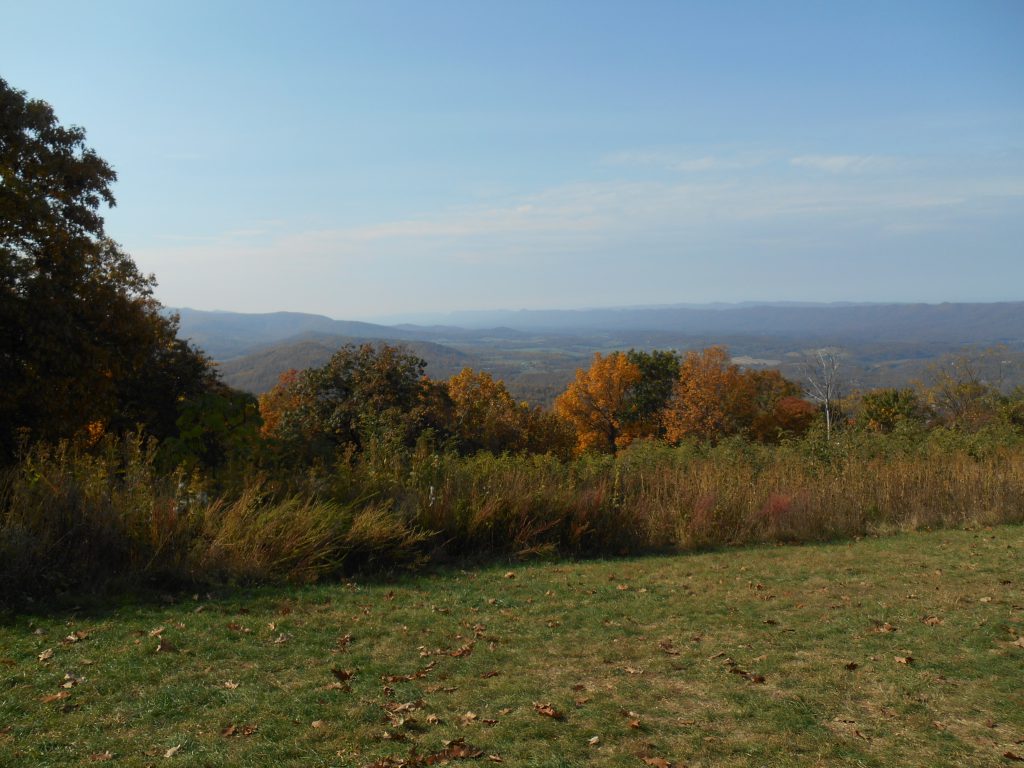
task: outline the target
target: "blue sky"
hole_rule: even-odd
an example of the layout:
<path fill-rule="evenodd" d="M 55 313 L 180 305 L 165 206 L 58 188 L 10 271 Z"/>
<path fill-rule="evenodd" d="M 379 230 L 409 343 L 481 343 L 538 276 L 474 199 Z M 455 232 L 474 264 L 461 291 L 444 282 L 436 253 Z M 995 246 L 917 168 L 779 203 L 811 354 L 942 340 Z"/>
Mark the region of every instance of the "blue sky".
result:
<path fill-rule="evenodd" d="M 570 307 L 743 300 L 984 301 L 1024 298 L 1024 2 L 525 2 L 61 3 L 0 0 L 6 35 L 0 51 L 0 77 L 50 104 L 63 122 L 84 125 L 91 145 L 118 170 L 117 207 L 107 215 L 108 230 L 159 283 L 158 296 L 168 305 L 252 311 L 297 310 L 348 318 L 451 309 Z"/>

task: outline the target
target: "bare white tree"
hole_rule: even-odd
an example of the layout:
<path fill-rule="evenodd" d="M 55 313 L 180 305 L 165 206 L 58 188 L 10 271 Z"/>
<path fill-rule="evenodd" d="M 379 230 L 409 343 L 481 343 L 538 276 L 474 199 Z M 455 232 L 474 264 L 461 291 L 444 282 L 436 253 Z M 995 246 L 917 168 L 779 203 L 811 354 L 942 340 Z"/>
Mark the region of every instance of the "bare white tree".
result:
<path fill-rule="evenodd" d="M 834 421 L 837 415 L 837 404 L 841 397 L 840 386 L 840 358 L 835 349 L 817 349 L 803 363 L 803 370 L 807 385 L 807 393 L 810 398 L 822 406 L 826 424 L 826 438 L 830 441 Z"/>

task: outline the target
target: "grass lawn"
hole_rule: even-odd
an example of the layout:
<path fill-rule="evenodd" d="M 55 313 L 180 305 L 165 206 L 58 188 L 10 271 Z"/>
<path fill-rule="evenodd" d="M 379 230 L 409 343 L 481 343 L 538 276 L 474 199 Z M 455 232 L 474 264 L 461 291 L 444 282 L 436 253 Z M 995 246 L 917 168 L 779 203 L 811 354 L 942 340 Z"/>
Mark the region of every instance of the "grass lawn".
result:
<path fill-rule="evenodd" d="M 1015 765 L 1024 749 L 1024 526 L 971 531 L 945 531 L 821 546 L 772 547 L 611 561 L 520 564 L 381 582 L 179 595 L 151 603 L 121 602 L 45 615 L 19 615 L 0 624 L 0 766 L 120 765 L 375 766 L 502 763 L 516 766 Z"/>

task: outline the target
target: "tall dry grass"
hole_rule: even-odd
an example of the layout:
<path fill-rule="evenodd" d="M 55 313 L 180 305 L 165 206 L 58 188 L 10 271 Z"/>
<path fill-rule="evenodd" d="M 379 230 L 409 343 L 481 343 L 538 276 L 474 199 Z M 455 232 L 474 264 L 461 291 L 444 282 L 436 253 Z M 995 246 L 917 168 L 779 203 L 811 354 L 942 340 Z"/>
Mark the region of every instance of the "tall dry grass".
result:
<path fill-rule="evenodd" d="M 677 551 L 761 542 L 809 542 L 926 528 L 1024 522 L 1024 438 L 1012 431 L 965 434 L 937 429 L 929 433 L 850 434 L 828 441 L 817 435 L 775 447 L 733 440 L 714 446 L 638 443 L 615 456 L 587 456 L 568 462 L 547 456 L 481 454 L 471 457 L 435 453 L 391 454 L 318 472 L 282 491 L 273 478 L 254 481 L 232 493 L 208 500 L 193 478 L 160 475 L 154 468 L 154 448 L 136 437 L 110 438 L 90 449 L 70 444 L 34 448 L 0 480 L 0 603 L 28 594 L 47 594 L 114 581 L 146 583 L 313 580 L 350 572 L 414 566 L 429 560 L 490 556 L 583 555 Z"/>

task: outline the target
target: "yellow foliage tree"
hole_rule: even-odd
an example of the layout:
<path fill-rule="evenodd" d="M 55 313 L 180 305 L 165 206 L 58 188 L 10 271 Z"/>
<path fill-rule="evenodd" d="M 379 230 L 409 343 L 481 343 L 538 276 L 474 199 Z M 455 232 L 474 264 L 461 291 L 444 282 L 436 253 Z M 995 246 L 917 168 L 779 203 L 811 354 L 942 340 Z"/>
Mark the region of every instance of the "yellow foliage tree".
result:
<path fill-rule="evenodd" d="M 624 432 L 624 409 L 630 389 L 641 379 L 640 369 L 621 352 L 615 352 L 605 356 L 596 352 L 589 370 L 578 369 L 574 380 L 563 394 L 556 399 L 554 406 L 556 413 L 574 427 L 577 437 L 577 450 L 581 452 L 592 450 L 611 452 L 628 444 L 632 438 Z"/>

